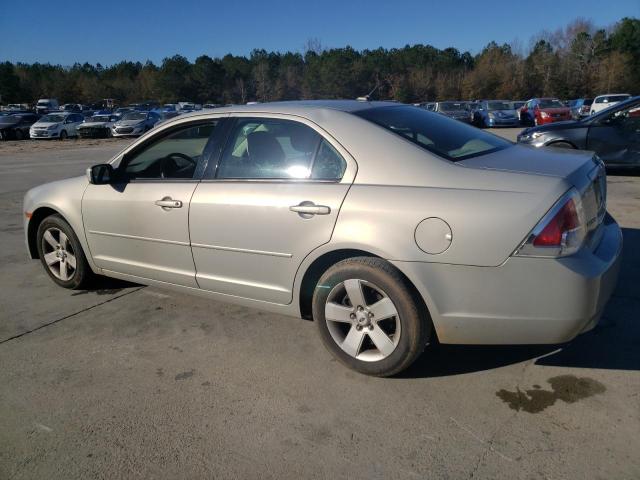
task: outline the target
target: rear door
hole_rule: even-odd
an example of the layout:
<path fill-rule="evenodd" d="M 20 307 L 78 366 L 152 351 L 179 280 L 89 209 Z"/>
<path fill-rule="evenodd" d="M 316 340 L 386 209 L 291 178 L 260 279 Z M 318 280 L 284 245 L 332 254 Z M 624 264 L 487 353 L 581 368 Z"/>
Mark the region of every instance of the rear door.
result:
<path fill-rule="evenodd" d="M 203 289 L 225 294 L 280 304 L 291 303 L 293 285 L 296 272 L 303 259 L 314 249 L 330 240 L 340 207 L 355 175 L 356 165 L 341 146 L 309 121 L 281 116 L 258 117 L 240 116 L 234 119 L 225 147 L 221 152 L 217 165 L 209 170 L 192 198 L 189 220 L 193 255 L 196 266 L 198 284 Z"/>

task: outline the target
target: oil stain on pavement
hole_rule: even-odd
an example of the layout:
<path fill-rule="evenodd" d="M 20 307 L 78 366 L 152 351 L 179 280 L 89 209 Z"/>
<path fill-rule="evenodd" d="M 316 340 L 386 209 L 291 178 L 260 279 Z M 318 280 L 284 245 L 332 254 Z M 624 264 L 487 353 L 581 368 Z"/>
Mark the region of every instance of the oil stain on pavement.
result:
<path fill-rule="evenodd" d="M 551 386 L 551 390 L 544 390 L 538 385 L 534 385 L 532 389 L 523 391 L 517 388 L 515 392 L 502 389 L 495 393 L 497 396 L 510 406 L 510 408 L 517 411 L 521 410 L 530 413 L 538 413 L 553 405 L 559 400 L 563 401 L 570 404 L 591 396 L 604 393 L 606 389 L 603 384 L 595 380 L 585 377 L 577 377 L 573 375 L 561 375 L 549 379 L 548 382 Z"/>

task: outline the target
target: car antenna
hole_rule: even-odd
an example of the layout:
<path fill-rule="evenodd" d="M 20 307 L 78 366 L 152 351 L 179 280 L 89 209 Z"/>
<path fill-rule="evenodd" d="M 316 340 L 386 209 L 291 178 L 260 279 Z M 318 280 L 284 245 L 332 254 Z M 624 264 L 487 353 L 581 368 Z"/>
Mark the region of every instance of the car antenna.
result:
<path fill-rule="evenodd" d="M 368 102 L 371 101 L 371 96 L 380 86 L 381 85 L 380 82 L 377 82 L 373 89 L 366 95 L 357 97 L 357 101 L 364 101 Z"/>

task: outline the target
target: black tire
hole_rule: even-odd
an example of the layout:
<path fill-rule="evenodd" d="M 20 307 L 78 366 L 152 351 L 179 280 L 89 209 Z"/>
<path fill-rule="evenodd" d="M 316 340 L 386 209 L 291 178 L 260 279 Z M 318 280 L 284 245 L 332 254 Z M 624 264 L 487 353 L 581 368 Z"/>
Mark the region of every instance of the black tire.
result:
<path fill-rule="evenodd" d="M 38 253 L 42 264 L 45 270 L 55 283 L 62 287 L 70 289 L 85 289 L 89 286 L 95 275 L 91 269 L 87 261 L 81 245 L 75 233 L 71 227 L 60 215 L 54 214 L 44 219 L 40 224 L 38 228 L 36 237 Z M 49 267 L 45 258 L 45 254 L 54 252 L 46 252 L 52 245 L 47 242 L 44 237 L 46 232 L 55 232 L 56 230 L 63 232 L 66 236 L 71 247 L 66 250 L 71 253 L 75 260 L 75 267 L 67 280 L 58 277 L 54 272 L 55 267 Z M 55 251 L 55 247 L 51 249 Z"/>
<path fill-rule="evenodd" d="M 403 276 L 394 266 L 382 259 L 371 257 L 355 257 L 338 262 L 331 267 L 322 275 L 314 292 L 312 303 L 313 317 L 318 327 L 321 338 L 326 348 L 344 365 L 363 374 L 382 377 L 394 375 L 409 367 L 420 355 L 428 343 L 431 333 L 431 321 L 425 308 L 417 301 L 412 290 Z M 361 360 L 347 353 L 335 340 L 325 316 L 325 307 L 333 292 L 340 288 L 346 280 L 358 280 L 377 287 L 390 299 L 398 314 L 392 317 L 394 324 L 399 321 L 400 331 L 393 350 L 386 357 L 373 361 Z M 353 320 L 353 324 L 338 322 L 343 330 L 350 331 L 359 327 L 363 339 L 356 351 L 367 354 L 376 348 L 367 328 L 374 329 L 373 325 L 365 328 L 357 324 L 357 320 Z M 364 350 L 366 341 L 374 348 L 368 351 Z M 349 300 L 345 308 L 356 308 Z M 375 305 L 375 299 L 369 305 L 372 309 Z M 375 328 L 381 328 L 379 324 L 375 321 Z"/>
<path fill-rule="evenodd" d="M 65 140 L 68 136 L 68 135 L 65 129 L 60 132 L 59 139 L 61 140 Z"/>
<path fill-rule="evenodd" d="M 24 135 L 22 131 L 23 130 L 17 129 L 15 131 L 15 136 L 16 140 L 23 140 L 24 136 Z"/>
<path fill-rule="evenodd" d="M 547 146 L 558 148 L 573 149 L 575 149 L 575 147 L 571 144 L 567 142 L 561 141 L 557 142 L 555 142 L 548 145 Z"/>

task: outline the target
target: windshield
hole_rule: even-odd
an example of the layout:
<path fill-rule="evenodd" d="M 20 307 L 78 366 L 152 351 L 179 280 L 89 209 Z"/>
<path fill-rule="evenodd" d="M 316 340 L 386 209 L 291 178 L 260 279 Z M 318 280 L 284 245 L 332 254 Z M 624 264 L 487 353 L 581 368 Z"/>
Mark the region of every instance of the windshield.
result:
<path fill-rule="evenodd" d="M 148 117 L 146 113 L 138 112 L 131 112 L 125 114 L 122 119 L 125 120 L 144 120 Z"/>
<path fill-rule="evenodd" d="M 513 105 L 513 109 L 518 109 L 525 105 L 526 102 L 522 101 L 517 101 L 519 102 L 513 102 L 512 107 Z"/>
<path fill-rule="evenodd" d="M 64 121 L 65 117 L 62 115 L 44 115 L 39 121 L 39 123 L 59 123 Z"/>
<path fill-rule="evenodd" d="M 361 110 L 354 114 L 380 126 L 406 139 L 427 150 L 452 161 L 457 161 L 472 157 L 478 156 L 510 147 L 512 143 L 499 137 L 485 132 L 443 115 L 434 114 L 419 108 L 407 106 L 389 106 Z"/>
<path fill-rule="evenodd" d="M 442 102 L 440 103 L 439 104 L 439 110 L 444 111 L 461 111 L 466 110 L 468 109 L 467 104 L 458 102 Z"/>
<path fill-rule="evenodd" d="M 540 108 L 564 108 L 565 106 L 563 103 L 556 99 L 540 99 L 539 104 Z"/>
<path fill-rule="evenodd" d="M 512 110 L 513 108 L 510 102 L 502 102 L 498 101 L 496 102 L 488 102 L 487 105 L 488 105 L 487 109 L 491 111 L 492 110 Z"/>
<path fill-rule="evenodd" d="M 37 105 L 42 106 L 49 106 L 51 103 L 52 102 L 41 100 L 39 101 L 38 101 Z"/>
<path fill-rule="evenodd" d="M 88 122 L 109 122 L 110 120 L 110 116 L 108 115 L 97 115 L 85 120 Z"/>

